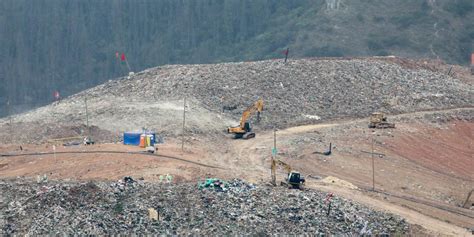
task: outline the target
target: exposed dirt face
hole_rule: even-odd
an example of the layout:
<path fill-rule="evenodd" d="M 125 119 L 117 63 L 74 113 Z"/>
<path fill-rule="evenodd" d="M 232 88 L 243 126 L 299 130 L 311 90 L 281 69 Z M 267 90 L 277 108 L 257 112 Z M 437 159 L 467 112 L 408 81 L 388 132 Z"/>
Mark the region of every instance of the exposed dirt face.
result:
<path fill-rule="evenodd" d="M 208 152 L 198 148 L 193 149 L 192 151 L 182 152 L 179 146 L 175 143 L 168 145 L 161 145 L 158 150 L 157 154 L 162 156 L 150 156 L 141 148 L 133 146 L 126 146 L 119 144 L 102 144 L 91 146 L 75 146 L 67 147 L 57 146 L 56 150 L 57 154 L 52 154 L 40 156 L 25 156 L 2 158 L 0 161 L 0 176 L 5 177 L 28 176 L 33 177 L 46 174 L 49 178 L 56 179 L 101 180 L 117 180 L 125 176 L 142 177 L 150 181 L 158 181 L 160 175 L 172 174 L 176 182 L 187 181 L 195 181 L 208 175 L 226 177 L 224 170 L 212 165 L 212 161 L 201 159 Z M 52 145 L 22 145 L 23 152 L 19 150 L 19 146 L 4 146 L 0 147 L 0 153 L 4 154 L 15 150 L 19 153 L 53 152 Z M 122 153 L 73 153 L 83 151 L 87 152 L 94 151 L 105 152 L 103 151 L 124 152 Z M 132 154 L 127 152 L 141 152 L 142 154 Z M 61 152 L 72 152 L 66 154 Z"/>
<path fill-rule="evenodd" d="M 474 174 L 473 170 L 474 166 L 474 123 L 470 123 L 459 121 L 453 121 L 445 127 L 437 128 L 423 126 L 417 127 L 412 126 L 404 128 L 404 132 L 399 130 L 395 131 L 395 138 L 387 141 L 387 147 L 392 153 L 400 156 L 422 165 L 437 172 L 470 180 L 474 180 Z"/>

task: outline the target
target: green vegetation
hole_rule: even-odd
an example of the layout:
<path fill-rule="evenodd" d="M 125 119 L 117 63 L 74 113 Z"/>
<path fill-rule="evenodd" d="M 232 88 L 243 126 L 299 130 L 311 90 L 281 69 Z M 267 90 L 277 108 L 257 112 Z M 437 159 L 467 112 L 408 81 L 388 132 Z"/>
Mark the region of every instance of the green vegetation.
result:
<path fill-rule="evenodd" d="M 446 2 L 443 6 L 444 9 L 449 12 L 459 17 L 463 17 L 470 13 L 474 10 L 474 2 L 471 0 L 454 0 L 452 1 Z"/>

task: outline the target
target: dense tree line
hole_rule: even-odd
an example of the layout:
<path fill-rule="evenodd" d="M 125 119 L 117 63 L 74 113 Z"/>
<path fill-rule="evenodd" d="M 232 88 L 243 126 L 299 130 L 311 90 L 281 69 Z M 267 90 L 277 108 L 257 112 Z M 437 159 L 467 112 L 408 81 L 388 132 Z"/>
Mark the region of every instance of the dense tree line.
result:
<path fill-rule="evenodd" d="M 441 3 L 436 15 L 427 13 L 432 10 L 425 0 L 414 1 L 390 0 L 380 2 L 368 0 L 348 1 L 340 0 L 336 10 L 329 0 L 299 0 L 291 1 L 269 0 L 161 0 L 157 1 L 141 0 L 1 0 L 0 5 L 0 115 L 5 115 L 5 104 L 8 99 L 18 108 L 51 102 L 53 90 L 59 90 L 63 96 L 68 95 L 110 79 L 125 75 L 128 69 L 115 55 L 116 51 L 125 53 L 134 72 L 164 64 L 210 63 L 226 61 L 256 60 L 277 57 L 284 48 L 291 47 L 291 56 L 325 56 L 398 54 L 404 56 L 431 56 L 426 42 L 432 42 L 437 48 L 437 55 L 449 62 L 466 63 L 472 44 L 474 30 L 472 4 L 465 0 Z M 431 39 L 434 32 L 432 26 L 434 22 L 446 29 L 437 40 Z M 397 14 L 401 12 L 409 12 L 400 18 Z"/>

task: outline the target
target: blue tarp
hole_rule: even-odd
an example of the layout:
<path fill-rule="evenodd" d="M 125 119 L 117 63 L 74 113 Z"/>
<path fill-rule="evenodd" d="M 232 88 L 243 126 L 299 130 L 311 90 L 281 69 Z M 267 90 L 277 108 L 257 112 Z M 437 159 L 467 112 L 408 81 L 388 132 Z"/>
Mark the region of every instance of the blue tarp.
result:
<path fill-rule="evenodd" d="M 138 146 L 140 143 L 140 136 L 143 134 L 149 135 L 153 135 L 151 138 L 151 145 L 153 146 L 155 143 L 156 134 L 154 133 L 146 132 L 148 133 L 132 132 L 125 132 L 123 135 L 123 144 L 126 145 L 134 145 Z"/>

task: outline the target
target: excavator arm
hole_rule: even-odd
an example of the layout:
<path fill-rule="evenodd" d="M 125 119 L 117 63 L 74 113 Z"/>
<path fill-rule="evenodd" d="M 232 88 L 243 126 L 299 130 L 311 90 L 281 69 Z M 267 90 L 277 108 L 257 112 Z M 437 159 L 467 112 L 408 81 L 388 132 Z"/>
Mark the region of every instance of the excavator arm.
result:
<path fill-rule="evenodd" d="M 271 175 L 272 181 L 271 179 L 272 184 L 276 186 L 276 170 L 277 166 L 281 166 L 282 168 L 286 170 L 288 175 L 285 181 L 281 183 L 285 185 L 294 188 L 302 189 L 302 185 L 306 182 L 304 178 L 299 172 L 295 171 L 293 171 L 291 166 L 283 162 L 283 161 L 272 158 L 271 169 Z"/>
<path fill-rule="evenodd" d="M 235 127 L 229 127 L 228 129 L 228 133 L 242 134 L 250 131 L 250 128 L 247 124 L 246 126 L 248 118 L 254 113 L 257 112 L 257 121 L 260 121 L 260 114 L 263 109 L 263 99 L 259 99 L 251 106 L 244 111 L 241 117 L 239 126 Z"/>
<path fill-rule="evenodd" d="M 246 122 L 249 117 L 256 111 L 257 111 L 257 121 L 260 121 L 260 113 L 262 112 L 263 108 L 263 99 L 258 99 L 253 106 L 251 106 L 244 111 L 241 118 L 240 123 L 240 127 L 243 128 L 244 128 Z"/>
<path fill-rule="evenodd" d="M 272 158 L 271 168 L 272 184 L 275 185 L 276 185 L 276 171 L 277 165 L 283 167 L 288 174 L 291 173 L 292 169 L 290 165 L 287 164 L 280 160 L 274 159 Z"/>

